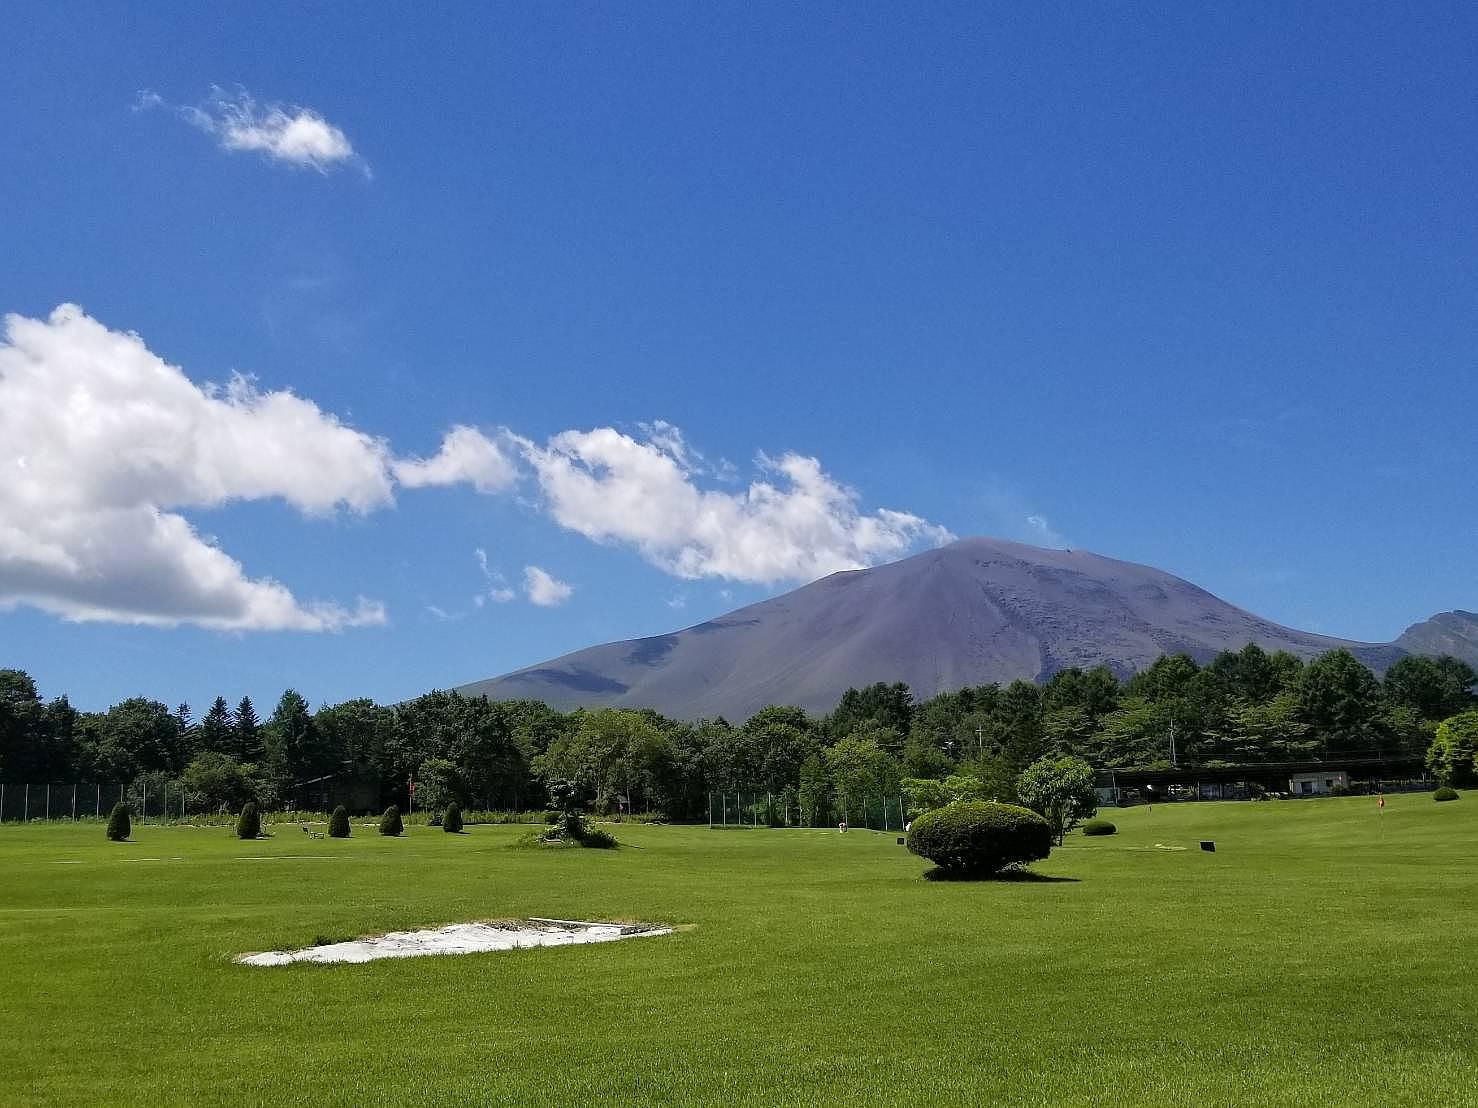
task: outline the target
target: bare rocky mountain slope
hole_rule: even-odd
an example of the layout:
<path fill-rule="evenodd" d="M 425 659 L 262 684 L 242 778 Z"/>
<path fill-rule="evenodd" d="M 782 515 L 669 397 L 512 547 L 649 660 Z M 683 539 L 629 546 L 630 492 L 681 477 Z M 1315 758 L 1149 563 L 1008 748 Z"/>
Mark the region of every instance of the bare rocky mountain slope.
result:
<path fill-rule="evenodd" d="M 681 719 L 722 716 L 737 723 L 768 704 L 798 705 L 812 712 L 830 711 L 847 687 L 904 680 L 920 698 L 965 686 L 1019 678 L 1042 679 L 1063 668 L 1105 663 L 1122 676 L 1146 666 L 1163 653 L 1185 652 L 1200 660 L 1252 643 L 1309 657 L 1342 646 L 1379 671 L 1407 652 L 1429 653 L 1426 643 L 1478 646 L 1478 618 L 1460 612 L 1454 628 L 1441 624 L 1445 616 L 1414 627 L 1396 644 L 1355 643 L 1290 629 L 1248 613 L 1169 573 L 1085 552 L 1044 549 L 996 539 L 970 538 L 883 566 L 834 574 L 796 590 L 671 634 L 594 646 L 514 673 L 462 686 L 460 692 L 499 699 L 536 698 L 560 708 L 608 706 L 648 707 Z"/>

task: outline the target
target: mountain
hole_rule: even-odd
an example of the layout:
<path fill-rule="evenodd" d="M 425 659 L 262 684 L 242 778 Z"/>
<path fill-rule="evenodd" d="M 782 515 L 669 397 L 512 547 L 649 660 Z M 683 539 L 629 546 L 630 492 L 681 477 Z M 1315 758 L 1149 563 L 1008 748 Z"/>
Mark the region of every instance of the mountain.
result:
<path fill-rule="evenodd" d="M 1430 619 L 1411 626 L 1394 642 L 1396 646 L 1411 654 L 1438 655 L 1446 654 L 1461 659 L 1478 670 L 1478 614 L 1457 610 L 1436 615 Z"/>
<path fill-rule="evenodd" d="M 1297 631 L 1250 614 L 1169 573 L 1085 552 L 1044 549 L 1002 540 L 972 537 L 877 568 L 836 573 L 790 592 L 674 633 L 595 646 L 516 672 L 463 686 L 459 691 L 499 699 L 536 698 L 562 709 L 604 706 L 648 707 L 680 719 L 723 716 L 737 723 L 768 704 L 797 705 L 817 713 L 831 711 L 847 687 L 904 680 L 920 698 L 969 685 L 1046 677 L 1064 668 L 1105 663 L 1123 677 L 1165 654 L 1183 651 L 1202 661 L 1250 642 L 1308 657 L 1343 646 L 1380 671 L 1414 646 L 1358 643 Z M 1459 629 L 1431 636 L 1478 631 L 1478 618 L 1467 614 Z"/>

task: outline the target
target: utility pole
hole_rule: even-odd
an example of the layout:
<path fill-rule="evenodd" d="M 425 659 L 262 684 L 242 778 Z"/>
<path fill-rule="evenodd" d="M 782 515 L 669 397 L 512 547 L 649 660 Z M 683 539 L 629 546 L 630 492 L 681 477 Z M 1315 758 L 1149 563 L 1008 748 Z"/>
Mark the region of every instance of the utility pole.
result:
<path fill-rule="evenodd" d="M 1178 764 L 1176 748 L 1175 721 L 1173 719 L 1170 724 L 1170 731 L 1169 735 L 1170 743 L 1170 756 L 1172 764 L 1172 768 L 1178 768 Z"/>
<path fill-rule="evenodd" d="M 977 736 L 978 754 L 979 756 L 983 757 L 983 728 L 977 728 L 975 732 Z"/>

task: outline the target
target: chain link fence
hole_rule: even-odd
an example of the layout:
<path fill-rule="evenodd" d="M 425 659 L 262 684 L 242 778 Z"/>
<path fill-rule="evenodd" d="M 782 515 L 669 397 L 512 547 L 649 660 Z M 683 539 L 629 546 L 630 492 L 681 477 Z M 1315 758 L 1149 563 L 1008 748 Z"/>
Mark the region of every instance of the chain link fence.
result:
<path fill-rule="evenodd" d="M 793 792 L 777 793 L 754 790 L 715 791 L 708 794 L 708 820 L 710 828 L 784 827 L 831 827 L 845 823 L 850 827 L 887 831 L 902 831 L 905 826 L 903 798 L 867 797 L 859 798 L 833 797 L 804 806 Z"/>
<path fill-rule="evenodd" d="M 130 785 L 96 782 L 47 783 L 22 783 L 0 782 L 0 822 L 106 820 L 115 804 L 121 801 L 127 804 L 132 818 L 141 821 L 170 821 L 207 813 L 190 804 L 185 791 L 177 784 L 166 784 L 142 779 Z"/>

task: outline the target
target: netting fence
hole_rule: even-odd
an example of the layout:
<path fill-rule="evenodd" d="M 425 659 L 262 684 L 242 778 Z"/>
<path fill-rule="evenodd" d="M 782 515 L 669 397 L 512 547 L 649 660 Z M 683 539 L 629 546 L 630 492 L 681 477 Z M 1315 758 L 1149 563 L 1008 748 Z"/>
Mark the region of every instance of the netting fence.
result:
<path fill-rule="evenodd" d="M 873 796 L 860 798 L 834 797 L 804 805 L 793 792 L 779 793 L 754 790 L 714 791 L 708 794 L 708 821 L 711 828 L 737 828 L 834 827 L 844 822 L 850 827 L 884 831 L 905 829 L 904 799 Z"/>
<path fill-rule="evenodd" d="M 140 780 L 131 785 L 95 782 L 47 783 L 18 783 L 0 782 L 0 822 L 93 820 L 106 819 L 115 804 L 121 801 L 128 805 L 132 819 L 166 821 L 204 814 L 199 804 L 192 805 L 184 790 L 177 785 L 155 784 Z"/>

